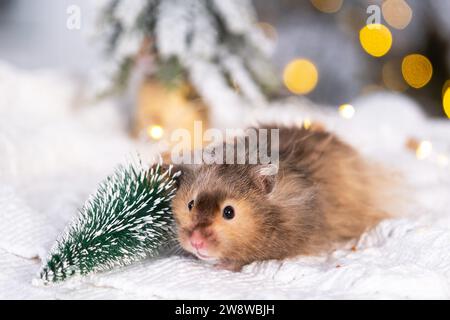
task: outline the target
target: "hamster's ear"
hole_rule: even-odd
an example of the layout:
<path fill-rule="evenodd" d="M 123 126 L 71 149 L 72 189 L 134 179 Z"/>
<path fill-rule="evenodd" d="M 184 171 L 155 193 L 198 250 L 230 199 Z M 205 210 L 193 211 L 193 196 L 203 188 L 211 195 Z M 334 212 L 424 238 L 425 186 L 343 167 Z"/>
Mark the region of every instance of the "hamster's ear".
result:
<path fill-rule="evenodd" d="M 256 179 L 258 183 L 261 187 L 266 193 L 270 193 L 273 189 L 275 185 L 278 171 L 278 166 L 277 166 L 273 164 L 269 164 L 265 165 L 258 165 L 256 169 Z"/>

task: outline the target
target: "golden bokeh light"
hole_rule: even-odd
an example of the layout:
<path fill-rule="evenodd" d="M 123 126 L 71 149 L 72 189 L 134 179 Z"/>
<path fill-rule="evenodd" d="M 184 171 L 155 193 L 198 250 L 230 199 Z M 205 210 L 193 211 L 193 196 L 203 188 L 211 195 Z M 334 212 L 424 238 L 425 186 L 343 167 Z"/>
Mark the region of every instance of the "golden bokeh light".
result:
<path fill-rule="evenodd" d="M 309 118 L 305 118 L 303 122 L 303 128 L 307 129 L 307 130 L 311 127 L 312 123 L 310 119 Z"/>
<path fill-rule="evenodd" d="M 283 81 L 286 87 L 293 93 L 301 95 L 307 94 L 313 90 L 317 86 L 319 76 L 318 71 L 316 67 L 310 60 L 304 59 L 296 59 L 285 66 L 283 74 Z"/>
<path fill-rule="evenodd" d="M 432 152 L 432 143 L 429 141 L 421 141 L 418 146 L 416 150 L 416 157 L 420 160 L 424 159 L 430 156 Z"/>
<path fill-rule="evenodd" d="M 164 129 L 161 126 L 157 125 L 152 125 L 147 128 L 147 132 L 150 137 L 155 140 L 159 140 L 163 137 L 164 133 Z"/>
<path fill-rule="evenodd" d="M 402 92 L 405 91 L 408 87 L 407 83 L 403 79 L 401 71 L 401 61 L 394 60 L 390 60 L 383 65 L 382 70 L 382 80 L 386 88 L 390 89 L 390 90 Z"/>
<path fill-rule="evenodd" d="M 359 36 L 361 45 L 366 52 L 371 55 L 375 57 L 380 57 L 386 54 L 390 49 L 392 45 L 392 35 L 389 29 L 385 26 L 381 24 L 370 24 L 363 27 L 360 31 Z"/>
<path fill-rule="evenodd" d="M 344 104 L 340 106 L 339 107 L 339 113 L 341 117 L 345 119 L 349 119 L 353 118 L 354 114 L 355 114 L 355 110 L 353 106 L 349 104 Z"/>
<path fill-rule="evenodd" d="M 447 117 L 450 119 L 450 87 L 447 87 L 443 97 L 443 105 L 444 111 Z"/>
<path fill-rule="evenodd" d="M 384 18 L 389 25 L 394 28 L 399 29 L 403 29 L 407 27 L 411 21 L 413 14 L 411 7 L 403 0 L 385 0 L 382 5 L 382 13 Z"/>
<path fill-rule="evenodd" d="M 320 11 L 326 13 L 334 13 L 338 11 L 339 11 L 342 6 L 343 2 L 343 0 L 310 0 L 313 6 Z"/>
<path fill-rule="evenodd" d="M 431 80 L 433 72 L 433 68 L 430 60 L 426 57 L 420 54 L 410 54 L 403 59 L 402 64 L 402 73 L 405 80 L 411 87 L 418 89 L 424 86 Z"/>

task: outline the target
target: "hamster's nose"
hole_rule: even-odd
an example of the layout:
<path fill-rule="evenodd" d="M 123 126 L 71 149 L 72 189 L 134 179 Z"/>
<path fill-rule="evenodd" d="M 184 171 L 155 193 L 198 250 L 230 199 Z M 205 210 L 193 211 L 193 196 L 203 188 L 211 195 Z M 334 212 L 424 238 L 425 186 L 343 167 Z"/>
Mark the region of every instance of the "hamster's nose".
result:
<path fill-rule="evenodd" d="M 205 242 L 203 237 L 200 233 L 199 231 L 195 230 L 192 234 L 190 238 L 190 242 L 192 246 L 196 249 L 200 249 L 205 247 Z"/>

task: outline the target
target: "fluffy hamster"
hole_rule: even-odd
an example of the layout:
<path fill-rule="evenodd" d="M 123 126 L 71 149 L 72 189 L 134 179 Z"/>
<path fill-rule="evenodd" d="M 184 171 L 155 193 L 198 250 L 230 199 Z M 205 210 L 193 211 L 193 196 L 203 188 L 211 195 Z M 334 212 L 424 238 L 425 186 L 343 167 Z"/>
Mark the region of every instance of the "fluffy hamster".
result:
<path fill-rule="evenodd" d="M 279 130 L 279 169 L 276 175 L 269 176 L 264 174 L 264 165 L 237 164 L 183 165 L 179 168 L 182 172 L 179 181 L 179 188 L 172 202 L 179 242 L 184 249 L 201 259 L 212 262 L 226 269 L 237 271 L 247 264 L 258 260 L 280 259 L 302 255 L 316 254 L 334 247 L 337 243 L 355 238 L 387 216 L 380 204 L 384 201 L 380 190 L 387 190 L 382 171 L 366 161 L 351 147 L 332 134 L 323 130 L 312 130 L 285 127 Z"/>

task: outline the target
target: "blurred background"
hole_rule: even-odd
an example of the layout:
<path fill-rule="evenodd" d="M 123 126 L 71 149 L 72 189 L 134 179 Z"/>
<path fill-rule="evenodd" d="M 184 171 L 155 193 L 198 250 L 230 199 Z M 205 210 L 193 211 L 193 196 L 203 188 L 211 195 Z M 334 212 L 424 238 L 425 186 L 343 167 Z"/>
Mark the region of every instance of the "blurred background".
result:
<path fill-rule="evenodd" d="M 136 136 L 143 131 L 157 138 L 166 126 L 179 127 L 187 124 L 178 122 L 169 124 L 155 103 L 159 105 L 182 104 L 193 111 L 185 113 L 188 123 L 195 118 L 207 120 L 209 110 L 225 89 L 204 88 L 199 82 L 214 78 L 215 71 L 223 73 L 222 85 L 244 97 L 243 101 L 231 96 L 222 98 L 229 104 L 248 102 L 253 107 L 281 97 L 302 96 L 318 104 L 341 109 L 348 117 L 353 113 L 347 103 L 360 96 L 377 91 L 397 91 L 416 100 L 430 117 L 445 117 L 450 107 L 444 98 L 450 80 L 450 19 L 446 16 L 450 11 L 450 1 L 392 0 L 377 1 L 361 0 L 276 0 L 230 1 L 231 5 L 220 5 L 218 1 L 200 1 L 201 6 L 190 1 L 162 0 L 103 1 L 75 0 L 0 0 L 0 59 L 23 69 L 59 69 L 81 79 L 102 73 L 104 65 L 109 64 L 108 76 L 115 92 L 128 93 L 128 108 L 134 108 L 130 117 L 131 129 Z M 182 20 L 187 13 L 195 18 L 184 28 L 192 28 L 183 39 Z M 139 83 L 143 84 L 143 73 L 146 85 L 130 91 L 133 75 L 140 73 Z M 206 71 L 199 71 L 202 67 L 195 60 L 202 60 L 220 67 Z M 247 45 L 258 49 L 261 55 L 239 50 Z M 183 41 L 187 43 L 183 48 L 170 47 L 170 42 L 177 43 Z M 232 15 L 241 24 L 227 22 L 227 14 Z M 263 32 L 265 39 L 259 38 L 253 27 Z M 69 26 L 72 17 L 79 18 L 76 25 Z M 221 48 L 216 51 L 208 47 L 212 43 Z M 134 57 L 133 71 L 130 71 L 130 57 Z M 117 91 L 118 83 L 128 88 Z M 260 56 L 267 59 L 266 64 L 258 60 Z M 164 110 L 179 111 L 177 106 Z M 212 116 L 222 116 L 216 109 Z M 375 23 L 371 29 L 366 23 Z"/>

